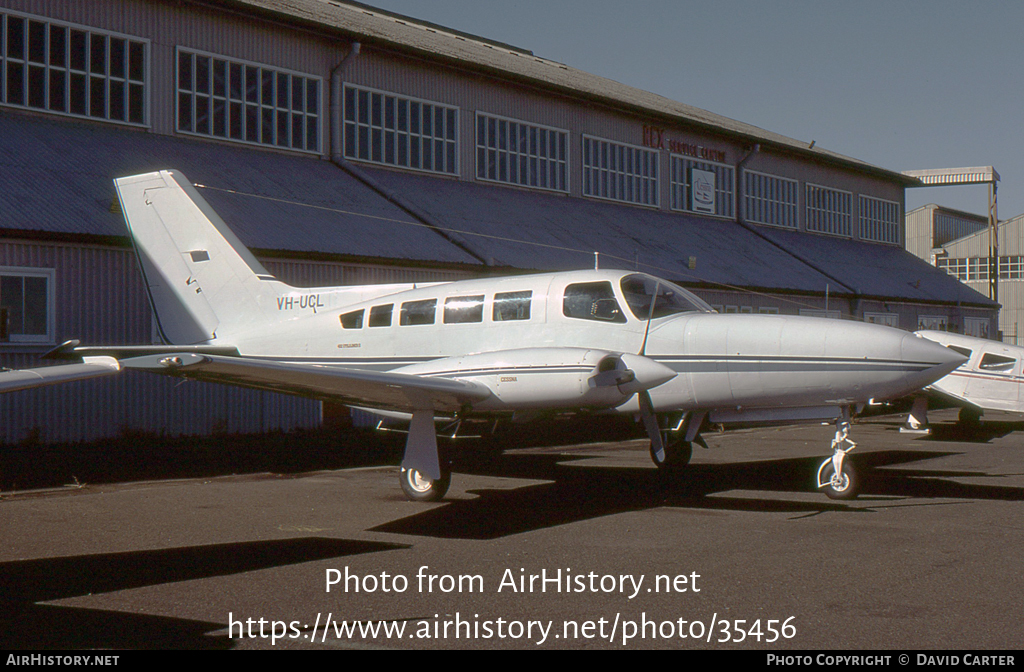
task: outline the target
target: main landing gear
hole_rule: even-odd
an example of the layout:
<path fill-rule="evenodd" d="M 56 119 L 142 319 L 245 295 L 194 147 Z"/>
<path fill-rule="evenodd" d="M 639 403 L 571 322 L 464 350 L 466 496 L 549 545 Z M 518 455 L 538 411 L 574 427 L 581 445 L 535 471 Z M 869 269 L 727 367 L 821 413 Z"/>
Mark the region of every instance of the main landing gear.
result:
<path fill-rule="evenodd" d="M 845 500 L 854 499 L 859 492 L 859 478 L 851 463 L 845 459 L 847 453 L 855 448 L 857 444 L 848 438 L 851 422 L 850 407 L 844 407 L 840 415 L 836 420 L 836 433 L 832 443 L 833 455 L 820 465 L 817 472 L 817 487 L 825 493 L 830 499 Z"/>
<path fill-rule="evenodd" d="M 707 447 L 700 435 L 700 430 L 706 417 L 706 412 L 685 412 L 675 427 L 662 428 L 656 417 L 651 413 L 643 418 L 650 437 L 650 457 L 658 469 L 667 474 L 675 474 L 682 471 L 690 462 L 694 443 Z"/>
<path fill-rule="evenodd" d="M 451 470 L 442 466 L 441 471 L 441 477 L 436 479 L 414 468 L 408 468 L 402 467 L 400 473 L 400 485 L 407 498 L 413 501 L 426 502 L 440 501 L 446 494 L 451 482 Z"/>

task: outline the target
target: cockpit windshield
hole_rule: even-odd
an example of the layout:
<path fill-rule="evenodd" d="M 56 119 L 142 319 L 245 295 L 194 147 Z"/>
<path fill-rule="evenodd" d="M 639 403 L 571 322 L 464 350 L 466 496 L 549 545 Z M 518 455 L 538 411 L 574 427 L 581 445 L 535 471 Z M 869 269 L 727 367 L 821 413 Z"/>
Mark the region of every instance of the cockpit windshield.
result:
<path fill-rule="evenodd" d="M 690 292 L 670 282 L 642 274 L 634 274 L 623 277 L 621 281 L 621 289 L 630 309 L 636 318 L 644 321 L 675 314 L 690 312 L 714 312 L 710 306 Z"/>

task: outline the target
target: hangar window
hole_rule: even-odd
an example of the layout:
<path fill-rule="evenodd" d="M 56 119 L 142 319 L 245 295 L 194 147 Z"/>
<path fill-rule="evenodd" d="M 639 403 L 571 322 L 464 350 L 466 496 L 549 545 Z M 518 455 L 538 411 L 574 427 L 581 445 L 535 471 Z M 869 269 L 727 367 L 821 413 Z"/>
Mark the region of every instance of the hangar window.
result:
<path fill-rule="evenodd" d="M 483 321 L 483 313 L 484 295 L 475 295 L 477 296 L 450 297 L 445 300 L 443 321 L 447 324 L 460 323 L 478 323 Z"/>
<path fill-rule="evenodd" d="M 405 168 L 458 175 L 458 108 L 366 88 L 346 85 L 344 89 L 344 155 L 348 158 Z"/>
<path fill-rule="evenodd" d="M 892 327 L 899 328 L 899 313 L 877 312 L 864 312 L 864 322 L 875 324 L 879 324 Z"/>
<path fill-rule="evenodd" d="M 321 132 L 320 115 L 321 79 L 303 74 L 225 58 L 179 47 L 177 51 L 177 128 L 179 132 L 209 136 L 230 140 L 319 153 Z"/>
<path fill-rule="evenodd" d="M 566 192 L 568 188 L 568 131 L 527 124 L 509 119 L 478 113 L 476 119 L 477 179 Z"/>
<path fill-rule="evenodd" d="M 51 289 L 54 275 L 52 270 L 47 269 L 9 268 L 0 268 L 0 341 L 14 343 L 52 343 L 54 339 L 53 330 L 53 299 Z"/>
<path fill-rule="evenodd" d="M 529 320 L 531 315 L 532 290 L 523 291 L 495 293 L 492 314 L 492 320 L 496 322 L 505 321 Z"/>
<path fill-rule="evenodd" d="M 798 181 L 752 171 L 743 171 L 744 189 L 744 217 L 751 222 L 795 229 L 799 226 L 798 209 L 799 185 Z"/>
<path fill-rule="evenodd" d="M 900 233 L 902 226 L 899 203 L 861 195 L 858 202 L 859 222 L 859 235 L 862 240 L 896 244 L 900 244 Z"/>
<path fill-rule="evenodd" d="M 948 317 L 939 315 L 919 315 L 918 320 L 918 330 L 948 331 Z"/>
<path fill-rule="evenodd" d="M 729 218 L 734 218 L 734 202 L 735 198 L 734 175 L 735 171 L 732 166 L 698 160 L 672 154 L 670 158 L 670 179 L 671 209 L 676 210 L 696 212 Z"/>
<path fill-rule="evenodd" d="M 649 206 L 658 206 L 658 152 L 642 148 L 585 136 L 583 140 L 582 191 L 585 196 L 620 201 Z"/>
<path fill-rule="evenodd" d="M 148 40 L 5 11 L 0 14 L 0 102 L 9 105 L 127 124 L 143 125 L 147 123 L 146 88 L 148 65 Z"/>
<path fill-rule="evenodd" d="M 986 318 L 970 317 L 964 317 L 964 335 L 971 336 L 978 338 L 989 339 L 990 320 Z"/>
<path fill-rule="evenodd" d="M 563 315 L 572 318 L 617 323 L 623 323 L 627 321 L 616 299 L 610 282 L 604 282 L 577 283 L 567 286 L 564 294 L 563 305 Z"/>
<path fill-rule="evenodd" d="M 968 269 L 967 259 L 947 258 L 936 258 L 936 266 L 940 269 L 944 270 L 947 274 L 951 275 L 964 282 L 968 280 L 967 268 Z"/>
<path fill-rule="evenodd" d="M 425 325 L 434 324 L 435 320 L 437 300 L 435 299 L 422 300 L 406 302 L 401 305 L 400 316 L 400 325 L 404 326 Z"/>
<path fill-rule="evenodd" d="M 1000 257 L 999 264 L 999 279 L 1013 279 L 1017 280 L 1024 279 L 1024 256 L 1006 256 Z"/>
<path fill-rule="evenodd" d="M 833 235 L 848 237 L 852 237 L 852 193 L 807 183 L 805 192 L 806 214 L 806 230 Z"/>

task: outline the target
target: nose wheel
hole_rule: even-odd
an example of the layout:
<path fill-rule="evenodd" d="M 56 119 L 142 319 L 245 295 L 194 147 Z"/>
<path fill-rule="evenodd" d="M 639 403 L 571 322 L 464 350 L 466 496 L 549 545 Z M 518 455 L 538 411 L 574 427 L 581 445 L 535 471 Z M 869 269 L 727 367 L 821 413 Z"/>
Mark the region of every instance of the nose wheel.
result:
<path fill-rule="evenodd" d="M 845 459 L 847 453 L 855 448 L 857 444 L 847 437 L 851 426 L 850 411 L 847 406 L 836 420 L 836 433 L 832 443 L 833 455 L 820 465 L 817 472 L 817 488 L 823 491 L 828 498 L 840 500 L 852 500 L 859 494 L 859 479 L 853 465 Z"/>

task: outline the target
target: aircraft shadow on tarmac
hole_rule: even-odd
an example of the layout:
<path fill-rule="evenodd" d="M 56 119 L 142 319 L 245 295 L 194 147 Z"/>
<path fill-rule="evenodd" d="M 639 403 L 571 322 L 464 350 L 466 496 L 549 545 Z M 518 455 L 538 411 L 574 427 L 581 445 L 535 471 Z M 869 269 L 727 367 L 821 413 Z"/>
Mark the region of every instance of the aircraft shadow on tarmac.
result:
<path fill-rule="evenodd" d="M 1012 433 L 1024 431 L 1024 422 L 985 421 L 973 426 L 956 424 L 940 424 L 931 426 L 931 434 L 925 439 L 933 441 L 975 443 L 987 443 L 995 439 L 1002 438 Z"/>
<path fill-rule="evenodd" d="M 0 649 L 214 649 L 231 648 L 235 643 L 226 636 L 209 636 L 204 633 L 224 629 L 224 624 L 176 618 L 38 603 L 72 597 L 231 574 L 344 556 L 404 548 L 408 546 L 391 543 L 321 538 L 298 538 L 68 557 L 38 559 L 0 563 Z"/>
<path fill-rule="evenodd" d="M 735 490 L 804 493 L 812 492 L 811 478 L 816 472 L 821 457 L 721 464 L 691 464 L 684 474 L 669 480 L 651 468 L 611 467 L 586 467 L 578 461 L 583 458 L 554 454 L 507 454 L 490 464 L 460 465 L 455 468 L 463 473 L 543 480 L 549 482 L 512 489 L 471 489 L 476 499 L 455 501 L 375 527 L 374 531 L 445 538 L 491 539 L 618 513 L 640 511 L 657 507 L 809 514 L 828 512 L 871 513 L 871 508 L 862 505 L 872 497 L 911 497 L 1024 501 L 1024 488 L 965 484 L 947 479 L 958 477 L 987 477 L 984 473 L 925 470 L 888 470 L 886 468 L 955 454 L 948 451 L 877 451 L 848 457 L 853 461 L 862 477 L 862 493 L 859 506 L 831 500 L 824 497 L 785 500 L 774 497 L 729 497 L 716 494 Z"/>

